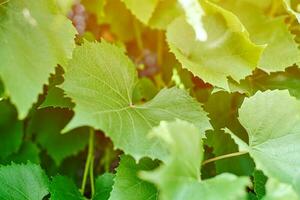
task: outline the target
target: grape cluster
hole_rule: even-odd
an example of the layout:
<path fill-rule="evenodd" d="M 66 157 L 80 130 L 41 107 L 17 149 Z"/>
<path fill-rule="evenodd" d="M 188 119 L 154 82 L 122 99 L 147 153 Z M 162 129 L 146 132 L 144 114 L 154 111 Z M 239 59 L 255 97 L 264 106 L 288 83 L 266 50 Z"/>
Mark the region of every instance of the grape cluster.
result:
<path fill-rule="evenodd" d="M 69 12 L 68 17 L 71 21 L 72 20 L 73 25 L 75 26 L 77 30 L 79 35 L 83 35 L 86 29 L 87 23 L 86 25 L 87 16 L 86 11 L 84 6 L 78 2 L 74 4 L 71 11 Z"/>

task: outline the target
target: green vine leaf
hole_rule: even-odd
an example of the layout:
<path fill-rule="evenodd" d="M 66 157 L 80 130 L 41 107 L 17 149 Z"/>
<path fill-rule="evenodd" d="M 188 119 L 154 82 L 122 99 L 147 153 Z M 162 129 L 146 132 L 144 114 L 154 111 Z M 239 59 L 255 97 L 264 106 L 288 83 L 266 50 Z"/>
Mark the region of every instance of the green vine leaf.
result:
<path fill-rule="evenodd" d="M 299 173 L 300 157 L 300 149 L 299 145 L 300 139 L 300 102 L 289 95 L 288 91 L 276 91 L 258 92 L 252 97 L 245 99 L 245 100 L 239 111 L 239 119 L 241 123 L 245 128 L 249 136 L 249 145 L 247 144 L 231 133 L 232 137 L 239 146 L 240 151 L 248 151 L 250 155 L 254 160 L 256 165 L 256 168 L 262 170 L 268 177 L 273 178 L 285 183 L 293 185 L 294 181 L 295 173 Z M 294 187 L 298 187 L 295 184 Z"/>
<path fill-rule="evenodd" d="M 53 178 L 49 187 L 49 189 L 51 196 L 51 200 L 60 200 L 64 199 L 71 200 L 85 200 L 85 199 L 81 194 L 72 180 L 66 177 L 59 175 L 58 175 L 54 177 Z"/>
<path fill-rule="evenodd" d="M 46 84 L 47 79 L 57 64 L 65 65 L 67 61 L 71 56 L 72 51 L 75 45 L 74 41 L 75 31 L 70 21 L 65 17 L 59 14 L 58 10 L 52 0 L 41 1 L 29 0 L 11 0 L 0 6 L 1 23 L 0 32 L 0 47 L 1 45 L 0 56 L 1 63 L 0 70 L 0 76 L 4 83 L 6 89 L 12 101 L 16 106 L 18 110 L 20 118 L 24 118 L 32 105 L 37 100 L 38 94 L 42 92 L 43 84 Z"/>
<path fill-rule="evenodd" d="M 253 174 L 253 179 L 254 193 L 255 191 L 257 198 L 260 200 L 261 198 L 262 200 L 265 195 L 266 193 L 266 189 L 265 186 L 268 179 L 263 173 L 263 172 L 259 170 L 255 170 Z"/>
<path fill-rule="evenodd" d="M 149 172 L 143 172 L 141 175 L 142 178 L 156 184 L 160 192 L 160 198 L 165 200 L 182 199 L 196 200 L 200 197 L 205 197 L 206 200 L 222 200 L 245 199 L 246 197 L 245 187 L 249 184 L 249 179 L 245 177 L 240 177 L 227 173 L 222 174 L 210 179 L 201 181 L 200 174 L 200 168 L 203 157 L 203 151 L 202 138 L 204 137 L 195 126 L 187 122 L 179 120 L 172 122 L 161 122 L 160 126 L 153 128 L 149 135 L 158 138 L 164 142 L 166 147 L 169 151 L 169 156 L 164 163 L 156 170 Z"/>
<path fill-rule="evenodd" d="M 127 154 L 131 155 L 137 160 L 144 156 L 155 158 L 163 159 L 166 154 L 161 145 L 157 140 L 147 138 L 148 131 L 162 120 L 170 121 L 176 118 L 187 120 L 196 125 L 203 132 L 211 127 L 210 126 L 208 119 L 200 104 L 188 95 L 185 91 L 175 88 L 161 90 L 154 98 L 146 103 L 139 105 L 133 105 L 132 100 L 133 91 L 137 82 L 137 76 L 135 67 L 128 57 L 126 57 L 121 49 L 104 41 L 100 43 L 91 43 L 87 42 L 75 50 L 71 61 L 65 75 L 65 81 L 62 86 L 68 97 L 72 98 L 76 104 L 75 109 L 75 116 L 67 127 L 67 130 L 75 127 L 89 125 L 101 130 L 112 139 L 116 148 L 119 148 Z"/>
<path fill-rule="evenodd" d="M 115 174 L 109 173 L 105 173 L 100 176 L 96 178 L 95 185 L 95 194 L 93 198 L 93 200 L 108 200 L 110 196 L 114 182 Z"/>
<path fill-rule="evenodd" d="M 153 161 L 148 158 L 144 158 L 137 164 L 133 158 L 129 156 L 122 156 L 120 162 L 119 167 L 118 165 L 116 176 L 114 180 L 114 183 L 109 200 L 113 200 L 126 199 L 129 197 L 133 200 L 145 200 L 143 199 L 152 200 L 156 200 L 158 197 L 158 192 L 154 185 L 143 180 L 138 177 L 138 172 L 144 170 L 151 170 L 158 166 L 158 162 Z"/>
<path fill-rule="evenodd" d="M 48 189 L 49 181 L 46 175 L 43 171 L 38 165 L 29 163 L 25 164 L 18 165 L 14 163 L 8 166 L 0 166 L 0 195 L 1 199 L 10 200 L 29 200 L 27 199 L 34 200 L 40 200 L 48 194 Z"/>
<path fill-rule="evenodd" d="M 169 25 L 167 32 L 167 40 L 171 51 L 182 65 L 182 66 L 190 71 L 196 76 L 213 85 L 229 90 L 227 79 L 229 76 L 238 81 L 251 73 L 258 63 L 264 46 L 257 45 L 250 41 L 249 36 L 245 28 L 236 16 L 232 13 L 208 1 L 202 1 L 202 7 L 205 13 L 205 14 L 202 18 L 204 29 L 206 30 L 208 37 L 206 41 L 197 41 L 193 28 L 182 17 L 175 20 Z"/>
<path fill-rule="evenodd" d="M 273 18 L 269 16 L 266 16 L 265 11 L 259 6 L 249 2 L 245 1 L 239 2 L 232 0 L 228 0 L 224 7 L 228 9 L 238 16 L 241 21 L 249 32 L 250 39 L 257 44 L 262 45 L 267 45 L 261 57 L 259 62 L 258 67 L 268 72 L 280 71 L 284 71 L 284 69 L 300 61 L 300 50 L 298 49 L 298 45 L 294 39 L 295 36 L 290 33 L 288 26 L 285 22 L 285 17 L 283 16 Z M 281 5 L 280 1 L 273 3 Z"/>

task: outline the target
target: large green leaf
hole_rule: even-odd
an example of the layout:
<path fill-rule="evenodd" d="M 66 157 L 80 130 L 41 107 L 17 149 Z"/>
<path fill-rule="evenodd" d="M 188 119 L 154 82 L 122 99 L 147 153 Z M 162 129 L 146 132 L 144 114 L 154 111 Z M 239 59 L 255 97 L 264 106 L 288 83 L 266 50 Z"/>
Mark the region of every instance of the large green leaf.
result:
<path fill-rule="evenodd" d="M 250 2 L 246 0 L 237 1 L 233 0 L 222 1 L 227 3 L 223 6 L 228 9 L 238 16 L 242 23 L 244 24 L 250 35 L 250 39 L 257 44 L 263 45 L 267 45 L 263 53 L 259 63 L 258 67 L 267 71 L 267 72 L 276 71 L 282 71 L 286 68 L 300 61 L 300 50 L 298 49 L 298 45 L 294 40 L 294 36 L 290 32 L 287 25 L 285 23 L 285 17 L 277 17 L 273 18 L 265 15 L 265 11 L 261 7 Z M 274 4 L 279 3 L 277 2 L 273 1 Z"/>
<path fill-rule="evenodd" d="M 300 102 L 289 95 L 288 91 L 276 91 L 259 92 L 255 95 L 245 100 L 239 111 L 239 119 L 241 123 L 247 131 L 249 136 L 249 145 L 242 141 L 237 137 L 235 135 L 231 134 L 233 138 L 239 146 L 240 150 L 248 152 L 254 160 L 257 168 L 263 171 L 267 176 L 289 184 L 294 184 L 294 180 L 295 174 L 299 173 L 300 159 Z"/>
<path fill-rule="evenodd" d="M 160 126 L 154 128 L 150 133 L 151 136 L 157 137 L 162 140 L 169 151 L 169 156 L 166 160 L 166 162 L 157 169 L 151 172 L 144 172 L 140 175 L 145 179 L 154 183 L 158 186 L 160 192 L 159 194 L 161 199 L 171 200 L 180 199 L 196 200 L 200 197 L 205 197 L 206 200 L 235 200 L 245 199 L 246 195 L 245 188 L 249 182 L 248 178 L 244 177 L 238 177 L 234 175 L 226 173 L 207 180 L 201 181 L 200 178 L 200 168 L 203 157 L 202 137 L 204 136 L 195 126 L 185 121 L 178 120 L 174 122 L 161 122 Z"/>
<path fill-rule="evenodd" d="M 70 58 L 74 45 L 74 40 L 75 30 L 72 26 L 70 21 L 62 15 L 58 14 L 58 10 L 52 0 L 39 1 L 33 0 L 11 0 L 0 6 L 1 25 L 0 30 L 0 58 L 1 62 L 0 69 L 0 76 L 12 101 L 17 107 L 21 118 L 25 117 L 32 104 L 37 100 L 38 94 L 42 92 L 43 84 L 47 84 L 47 79 L 52 71 L 54 73 L 54 67 L 58 64 L 65 65 L 68 58 Z"/>
<path fill-rule="evenodd" d="M 171 23 L 167 31 L 167 40 L 170 48 L 182 65 L 195 75 L 198 76 L 206 82 L 208 82 L 216 86 L 228 89 L 227 77 L 231 76 L 235 80 L 239 80 L 250 74 L 253 69 L 257 66 L 263 47 L 255 44 L 250 41 L 248 34 L 244 27 L 235 15 L 208 1 L 202 1 L 202 6 L 205 13 L 204 17 L 202 17 L 203 24 L 208 36 L 206 41 L 197 41 L 193 28 L 182 17 L 175 20 Z"/>
<path fill-rule="evenodd" d="M 122 156 L 119 166 L 118 165 L 116 176 L 114 180 L 113 190 L 111 191 L 111 195 L 109 199 L 110 200 L 128 199 L 129 198 L 133 200 L 157 200 L 158 192 L 154 185 L 143 180 L 138 177 L 138 172 L 144 170 L 151 170 L 157 167 L 157 163 L 147 158 L 140 160 L 138 165 L 132 157 L 128 156 Z"/>
<path fill-rule="evenodd" d="M 10 200 L 40 200 L 48 194 L 48 187 L 49 181 L 47 177 L 43 171 L 40 166 L 33 164 L 29 163 L 25 165 L 23 164 L 20 165 L 14 164 L 7 166 L 0 166 L 0 197 L 1 199 Z"/>
<path fill-rule="evenodd" d="M 147 139 L 147 133 L 153 126 L 158 125 L 161 120 L 171 120 L 175 118 L 183 119 L 195 124 L 203 132 L 210 127 L 206 114 L 201 107 L 201 105 L 192 98 L 184 91 L 176 88 L 164 89 L 157 94 L 151 101 L 141 105 L 134 105 L 132 102 L 132 94 L 137 81 L 136 69 L 132 62 L 124 54 L 121 49 L 104 41 L 100 43 L 86 43 L 76 49 L 74 53 L 65 75 L 65 81 L 62 86 L 68 96 L 72 98 L 76 104 L 75 109 L 75 117 L 68 126 L 68 129 L 85 125 L 89 125 L 104 131 L 106 135 L 110 137 L 114 143 L 115 147 L 122 149 L 125 153 L 130 154 L 137 160 L 144 156 L 163 159 L 166 154 L 161 145 L 156 139 Z"/>
<path fill-rule="evenodd" d="M 51 196 L 51 200 L 83 200 L 85 199 L 81 194 L 72 180 L 68 178 L 63 176 L 58 175 L 54 177 L 53 178 L 49 187 L 49 189 Z"/>

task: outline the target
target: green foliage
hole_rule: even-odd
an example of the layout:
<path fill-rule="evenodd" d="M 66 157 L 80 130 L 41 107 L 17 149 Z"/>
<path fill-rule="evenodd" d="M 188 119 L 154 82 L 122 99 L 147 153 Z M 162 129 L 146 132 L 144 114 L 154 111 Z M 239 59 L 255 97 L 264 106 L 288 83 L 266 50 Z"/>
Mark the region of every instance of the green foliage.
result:
<path fill-rule="evenodd" d="M 61 134 L 61 131 L 71 118 L 72 115 L 70 111 L 67 111 L 63 109 L 42 109 L 34 113 L 28 127 L 28 131 L 33 134 L 33 133 L 37 134 L 36 140 L 42 147 L 46 149 L 49 155 L 53 158 L 58 166 L 62 160 L 68 156 L 75 155 L 80 151 L 84 149 L 88 142 L 88 128 L 82 127 L 71 131 L 65 134 Z M 49 128 L 49 123 L 51 125 Z"/>
<path fill-rule="evenodd" d="M 70 62 L 65 77 L 65 81 L 62 86 L 68 96 L 72 98 L 76 103 L 74 119 L 68 125 L 68 129 L 84 125 L 89 125 L 103 130 L 113 141 L 115 146 L 132 155 L 138 160 L 144 156 L 163 159 L 165 154 L 161 145 L 153 140 L 145 139 L 148 131 L 162 120 L 171 120 L 175 118 L 183 119 L 191 122 L 197 125 L 203 132 L 209 128 L 209 123 L 205 113 L 201 108 L 201 104 L 198 103 L 185 92 L 177 88 L 165 89 L 161 90 L 152 100 L 144 104 L 133 105 L 132 100 L 132 96 L 137 78 L 135 68 L 133 64 L 124 54 L 121 49 L 104 41 L 100 43 L 86 43 L 79 47 L 74 51 L 73 58 Z M 122 140 L 120 138 L 122 133 Z"/>
<path fill-rule="evenodd" d="M 95 189 L 95 195 L 93 198 L 93 200 L 108 200 L 110 196 L 111 191 L 114 184 L 114 181 L 115 175 L 110 173 L 105 173 L 100 176 L 96 178 Z"/>
<path fill-rule="evenodd" d="M 258 199 L 262 199 L 265 195 L 266 194 L 266 190 L 265 185 L 267 181 L 267 177 L 264 175 L 262 171 L 257 170 L 255 171 L 254 171 L 253 175 L 254 191 L 255 192 Z"/>
<path fill-rule="evenodd" d="M 0 0 L 0 200 L 61 200 L 65 199 L 116 200 L 125 199 L 146 200 L 300 200 L 300 194 L 300 23 L 300 0 L 93 0 Z"/>
<path fill-rule="evenodd" d="M 1 136 L 0 145 L 0 158 L 4 158 L 12 153 L 17 152 L 21 144 L 23 135 L 23 127 L 22 122 L 17 119 L 17 112 L 13 105 L 8 101 L 6 100 L 2 100 L 4 101 L 0 101 L 0 138 Z"/>
<path fill-rule="evenodd" d="M 51 195 L 51 199 L 54 200 L 62 200 L 60 199 L 69 200 L 84 200 L 84 198 L 80 193 L 75 184 L 68 178 L 63 176 L 58 175 L 54 177 L 53 176 L 51 183 L 49 187 L 49 190 Z"/>
<path fill-rule="evenodd" d="M 233 138 L 239 146 L 240 150 L 248 152 L 254 160 L 257 168 L 263 171 L 267 176 L 272 177 L 286 183 L 294 184 L 295 172 L 298 172 L 300 150 L 298 145 L 300 141 L 300 128 L 299 124 L 300 114 L 300 102 L 289 95 L 287 91 L 269 91 L 263 93 L 259 92 L 255 95 L 245 100 L 239 111 L 239 119 L 241 123 L 246 129 L 249 136 L 249 145 L 242 141 L 237 137 L 235 135 L 231 134 Z M 257 113 L 258 109 L 262 112 Z"/>
<path fill-rule="evenodd" d="M 13 103 L 17 106 L 20 117 L 24 118 L 32 105 L 37 100 L 38 94 L 42 92 L 43 84 L 46 84 L 50 72 L 54 72 L 54 67 L 58 64 L 66 65 L 67 59 L 71 57 L 74 46 L 73 38 L 74 40 L 75 31 L 71 24 L 64 16 L 60 15 L 52 0 L 47 0 L 44 2 L 32 0 L 12 0 L 0 6 L 1 23 L 0 36 L 0 44 L 1 48 L 0 53 L 1 66 L 0 69 L 1 77 Z M 42 46 L 42 50 L 36 50 Z"/>
<path fill-rule="evenodd" d="M 156 184 L 160 190 L 160 195 L 161 199 L 179 199 L 186 198 L 191 200 L 200 198 L 198 196 L 205 196 L 205 198 L 209 200 L 226 199 L 240 199 L 246 197 L 245 188 L 249 181 L 246 177 L 237 177 L 231 174 L 225 173 L 208 180 L 200 181 L 200 168 L 203 157 L 203 149 L 201 139 L 204 135 L 200 133 L 196 127 L 191 124 L 184 121 L 177 120 L 177 121 L 169 123 L 163 122 L 157 127 L 153 129 L 150 134 L 157 137 L 165 143 L 166 147 L 169 151 L 169 156 L 166 160 L 166 162 L 153 172 L 143 172 L 142 177 Z"/>
<path fill-rule="evenodd" d="M 158 192 L 154 185 L 143 180 L 138 177 L 138 173 L 143 170 L 151 170 L 157 167 L 158 163 L 151 160 L 147 158 L 141 160 L 137 164 L 132 157 L 128 156 L 122 156 L 121 158 L 119 167 L 117 169 L 116 176 L 114 179 L 114 184 L 111 193 L 110 200 L 126 199 L 127 197 L 131 197 L 131 199 L 135 200 L 139 200 L 146 199 L 153 200 L 157 199 Z"/>
<path fill-rule="evenodd" d="M 182 64 L 186 68 L 196 76 L 201 77 L 204 81 L 228 90 L 227 77 L 231 77 L 237 81 L 250 74 L 251 72 L 257 65 L 263 48 L 260 46 L 255 44 L 250 40 L 248 35 L 240 21 L 230 12 L 212 3 L 204 1 L 204 10 L 206 14 L 203 18 L 205 28 L 207 32 L 208 36 L 207 40 L 203 42 L 197 40 L 194 32 L 191 26 L 186 22 L 184 18 L 178 18 L 172 22 L 167 31 L 167 38 L 170 49 Z"/>
<path fill-rule="evenodd" d="M 0 189 L 1 199 L 12 200 L 16 199 L 23 200 L 28 200 L 26 199 L 35 200 L 39 200 L 48 194 L 48 189 L 49 181 L 47 177 L 40 167 L 37 165 L 29 163 L 25 165 L 16 165 L 14 163 L 8 166 L 0 166 L 0 182 L 1 186 Z"/>

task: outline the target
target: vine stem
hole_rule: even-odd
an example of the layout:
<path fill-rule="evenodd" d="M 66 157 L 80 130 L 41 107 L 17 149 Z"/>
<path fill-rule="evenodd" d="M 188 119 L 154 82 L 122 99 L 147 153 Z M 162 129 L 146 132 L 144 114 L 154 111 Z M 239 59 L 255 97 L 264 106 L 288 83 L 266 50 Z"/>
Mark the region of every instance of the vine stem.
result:
<path fill-rule="evenodd" d="M 249 152 L 247 151 L 239 151 L 241 152 L 236 152 L 232 153 L 219 156 L 206 160 L 201 164 L 203 165 L 219 160 L 223 159 L 237 156 L 246 154 Z"/>
<path fill-rule="evenodd" d="M 91 190 L 93 196 L 94 192 L 94 178 L 93 174 L 94 156 L 94 134 L 95 134 L 93 129 L 91 127 L 90 130 L 89 139 L 88 152 L 87 159 L 85 165 L 84 173 L 82 183 L 81 190 L 82 195 L 84 195 L 85 188 L 86 184 L 87 177 L 89 172 L 90 172 Z"/>

